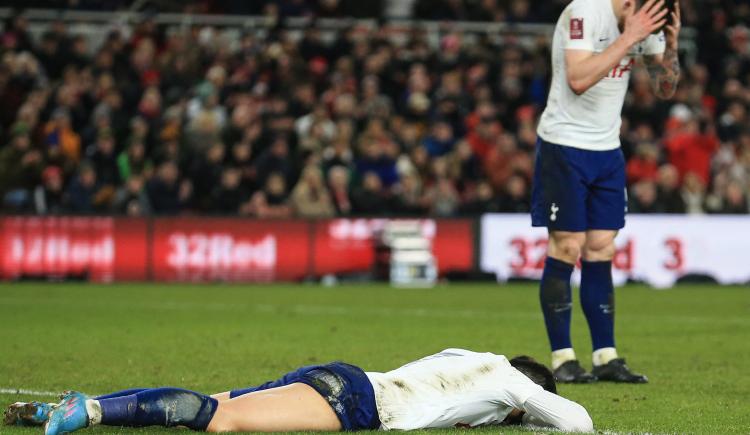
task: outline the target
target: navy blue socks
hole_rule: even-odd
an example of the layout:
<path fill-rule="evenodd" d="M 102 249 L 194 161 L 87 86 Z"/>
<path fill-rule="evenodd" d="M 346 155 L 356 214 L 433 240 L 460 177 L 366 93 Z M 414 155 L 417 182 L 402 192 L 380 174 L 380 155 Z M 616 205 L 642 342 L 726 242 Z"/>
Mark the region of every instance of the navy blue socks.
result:
<path fill-rule="evenodd" d="M 570 277 L 575 266 L 547 256 L 540 286 L 540 302 L 552 351 L 561 349 L 572 348 L 570 336 L 570 329 L 572 309 Z"/>
<path fill-rule="evenodd" d="M 112 398 L 126 396 L 131 395 L 147 390 L 146 388 L 137 388 L 135 389 L 129 389 L 120 391 L 113 393 L 108 394 L 94 397 L 94 400 L 99 400 Z"/>
<path fill-rule="evenodd" d="M 137 391 L 137 393 L 123 396 L 98 399 L 101 409 L 101 424 L 112 426 L 143 427 L 148 426 L 163 426 L 167 427 L 184 426 L 197 431 L 205 431 L 218 406 L 218 400 L 202 394 L 187 390 L 175 388 L 157 388 Z"/>
<path fill-rule="evenodd" d="M 612 261 L 598 261 L 594 262 L 582 261 L 580 295 L 582 308 L 587 319 L 591 334 L 593 349 L 597 350 L 603 348 L 614 348 L 614 290 L 611 271 Z"/>

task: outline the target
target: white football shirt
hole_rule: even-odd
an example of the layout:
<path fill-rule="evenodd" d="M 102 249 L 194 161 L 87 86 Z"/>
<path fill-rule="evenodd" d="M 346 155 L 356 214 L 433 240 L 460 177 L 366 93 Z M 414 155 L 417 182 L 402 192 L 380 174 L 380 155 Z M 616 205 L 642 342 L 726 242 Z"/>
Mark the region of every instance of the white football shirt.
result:
<path fill-rule="evenodd" d="M 367 372 L 374 389 L 377 408 L 383 430 L 407 430 L 433 428 L 471 427 L 501 423 L 513 409 L 525 410 L 528 415 L 524 420 L 537 425 L 548 425 L 559 429 L 584 431 L 591 430 L 593 426 L 587 412 L 580 405 L 544 390 L 512 366 L 505 356 L 488 353 L 478 353 L 461 349 L 447 349 L 441 352 L 408 364 L 387 373 Z"/>
<path fill-rule="evenodd" d="M 663 32 L 650 36 L 634 46 L 626 57 L 603 79 L 581 95 L 576 95 L 568 85 L 565 58 L 565 49 L 584 50 L 600 53 L 607 49 L 621 34 L 611 0 L 573 0 L 560 16 L 555 28 L 552 50 L 552 82 L 546 108 L 540 120 L 537 132 L 542 139 L 551 143 L 584 149 L 605 151 L 618 148 L 620 144 L 619 136 L 622 108 L 627 90 L 631 70 L 637 56 L 661 54 L 665 52 L 665 41 Z"/>

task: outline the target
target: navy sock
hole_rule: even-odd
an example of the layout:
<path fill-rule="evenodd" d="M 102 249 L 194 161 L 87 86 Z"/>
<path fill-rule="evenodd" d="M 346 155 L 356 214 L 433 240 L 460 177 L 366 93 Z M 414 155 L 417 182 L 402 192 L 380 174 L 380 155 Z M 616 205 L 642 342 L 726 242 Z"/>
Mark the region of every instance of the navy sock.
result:
<path fill-rule="evenodd" d="M 116 392 L 104 395 L 94 397 L 95 400 L 99 400 L 119 397 L 131 395 L 147 390 L 146 388 L 138 388 L 136 389 L 129 389 Z"/>
<path fill-rule="evenodd" d="M 112 426 L 143 427 L 148 426 L 163 426 L 167 427 L 184 426 L 197 431 L 205 431 L 218 406 L 218 401 L 208 396 L 188 390 L 173 388 L 158 388 L 144 390 L 131 395 L 99 400 L 102 412 L 101 424 Z"/>
<path fill-rule="evenodd" d="M 582 268 L 580 292 L 581 304 L 589 325 L 594 350 L 615 346 L 614 337 L 614 290 L 611 271 L 611 261 L 600 261 L 594 262 L 582 261 Z"/>
<path fill-rule="evenodd" d="M 572 347 L 570 336 L 571 312 L 572 307 L 570 279 L 574 266 L 548 256 L 546 260 L 540 287 L 540 302 L 551 347 L 553 351 Z"/>

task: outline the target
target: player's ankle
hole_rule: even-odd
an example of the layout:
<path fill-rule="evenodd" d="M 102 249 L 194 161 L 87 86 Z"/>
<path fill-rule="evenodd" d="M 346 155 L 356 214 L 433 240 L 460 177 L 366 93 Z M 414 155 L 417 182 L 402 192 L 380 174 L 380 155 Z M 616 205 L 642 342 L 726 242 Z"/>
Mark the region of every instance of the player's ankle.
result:
<path fill-rule="evenodd" d="M 608 363 L 613 360 L 618 358 L 617 352 L 614 347 L 606 347 L 595 350 L 592 354 L 592 362 L 594 366 L 604 365 Z"/>
<path fill-rule="evenodd" d="M 556 370 L 556 369 L 567 361 L 576 360 L 576 356 L 574 350 L 571 348 L 565 348 L 556 350 L 551 353 L 551 364 L 552 370 Z"/>
<path fill-rule="evenodd" d="M 102 411 L 101 406 L 98 400 L 88 399 L 90 400 L 86 400 L 85 404 L 89 422 L 88 425 L 92 426 L 100 424 L 102 419 Z"/>

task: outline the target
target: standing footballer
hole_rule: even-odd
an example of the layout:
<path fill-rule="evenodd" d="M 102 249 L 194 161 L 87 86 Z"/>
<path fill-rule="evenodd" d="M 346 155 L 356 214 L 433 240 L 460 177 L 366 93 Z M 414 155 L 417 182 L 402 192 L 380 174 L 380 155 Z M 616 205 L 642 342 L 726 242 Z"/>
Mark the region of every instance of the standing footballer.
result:
<path fill-rule="evenodd" d="M 552 52 L 553 77 L 548 102 L 539 124 L 535 177 L 532 195 L 532 224 L 549 228 L 549 242 L 540 291 L 540 300 L 552 352 L 552 366 L 557 381 L 583 383 L 597 380 L 645 384 L 647 377 L 632 372 L 616 352 L 614 336 L 614 300 L 611 266 L 615 251 L 614 238 L 625 223 L 626 203 L 625 164 L 619 141 L 621 114 L 631 72 L 637 57 L 641 57 L 649 72 L 654 91 L 659 98 L 666 99 L 673 97 L 680 75 L 680 67 L 677 52 L 680 27 L 680 11 L 678 2 L 658 0 L 605 0 L 573 0 L 561 15 L 555 29 Z M 580 294 L 581 304 L 589 325 L 593 347 L 593 369 L 590 374 L 583 369 L 576 358 L 570 338 L 571 307 L 571 273 L 580 257 L 582 268 Z"/>

